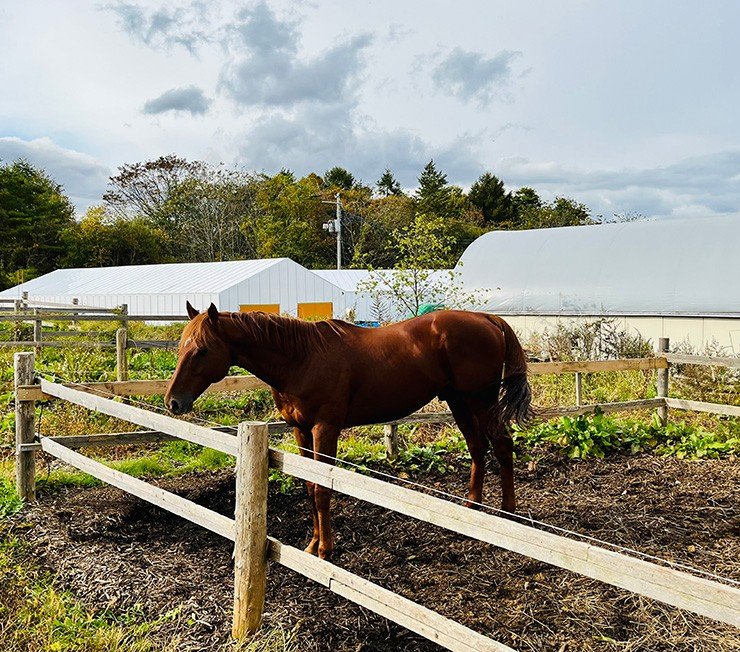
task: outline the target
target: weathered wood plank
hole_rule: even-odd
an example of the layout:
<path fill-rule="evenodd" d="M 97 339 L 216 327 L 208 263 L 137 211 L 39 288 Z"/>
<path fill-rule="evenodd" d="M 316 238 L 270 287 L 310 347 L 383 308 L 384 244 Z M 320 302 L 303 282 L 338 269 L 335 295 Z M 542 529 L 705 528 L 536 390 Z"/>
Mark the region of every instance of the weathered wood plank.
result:
<path fill-rule="evenodd" d="M 35 451 L 20 448 L 35 441 L 35 403 L 33 399 L 22 399 L 16 396 L 15 409 L 15 435 L 16 449 L 15 456 L 16 490 L 19 497 L 26 501 L 35 501 Z M 14 353 L 14 381 L 17 393 L 20 386 L 34 382 L 34 374 L 35 356 L 33 352 Z"/>
<path fill-rule="evenodd" d="M 184 518 L 224 537 L 233 541 L 235 537 L 234 521 L 224 516 L 177 495 L 109 467 L 69 449 L 51 438 L 42 437 L 41 444 L 44 451 L 80 470 L 93 476 L 109 484 Z"/>
<path fill-rule="evenodd" d="M 117 381 L 120 382 L 128 381 L 128 360 L 126 351 L 127 345 L 127 340 L 128 332 L 126 328 L 119 328 L 116 332 L 116 365 Z"/>
<path fill-rule="evenodd" d="M 116 396 L 141 396 L 164 395 L 168 381 L 164 379 L 157 379 L 153 380 L 139 380 L 117 381 L 85 383 L 62 383 L 62 385 L 70 387 L 80 391 L 96 392 Z M 253 376 L 229 376 L 207 388 L 206 393 L 230 392 L 235 391 L 248 391 L 269 387 L 265 382 Z M 25 400 L 47 400 L 54 397 L 50 395 L 45 395 L 38 385 L 19 386 L 19 395 Z"/>
<path fill-rule="evenodd" d="M 674 408 L 730 416 L 740 416 L 740 406 L 720 404 L 673 398 L 666 398 L 667 407 Z"/>
<path fill-rule="evenodd" d="M 541 375 L 571 373 L 576 372 L 587 373 L 617 371 L 664 369 L 668 367 L 668 361 L 663 357 L 623 359 L 611 360 L 587 361 L 553 362 L 530 362 L 527 366 L 529 375 Z"/>
<path fill-rule="evenodd" d="M 267 424 L 259 422 L 242 422 L 238 428 L 238 452 L 236 470 L 234 569 L 234 602 L 232 636 L 239 641 L 248 633 L 257 630 L 260 626 L 264 607 L 266 580 L 267 530 L 268 464 L 268 439 Z"/>
<path fill-rule="evenodd" d="M 330 563 L 269 538 L 269 558 L 321 584 L 333 592 L 367 608 L 450 650 L 462 652 L 474 651 L 513 652 L 512 648 L 486 637 L 479 633 L 439 614 Z"/>
<path fill-rule="evenodd" d="M 613 585 L 712 618 L 738 626 L 740 622 L 740 590 L 682 572 L 623 555 L 614 556 L 611 552 L 583 542 L 572 540 L 493 515 L 474 511 L 438 498 L 292 454 L 270 449 L 271 464 L 284 472 L 309 481 L 315 482 L 346 494 L 456 532 Z"/>
<path fill-rule="evenodd" d="M 704 366 L 719 366 L 738 369 L 740 366 L 740 357 L 708 356 L 692 355 L 676 353 L 665 353 L 665 358 L 672 364 L 688 364 Z"/>
<path fill-rule="evenodd" d="M 119 403 L 107 398 L 103 398 L 87 392 L 42 380 L 41 386 L 44 393 L 57 397 L 82 406 L 138 425 L 169 434 L 188 441 L 218 450 L 236 456 L 236 439 L 232 436 L 185 421 L 132 406 Z"/>
<path fill-rule="evenodd" d="M 6 341 L 0 340 L 0 346 L 6 347 L 27 348 L 42 348 L 46 347 L 57 348 L 73 348 L 77 346 L 87 348 L 115 348 L 115 343 L 111 342 L 85 341 L 76 342 L 62 341 Z"/>
<path fill-rule="evenodd" d="M 107 314 L 96 315 L 88 314 L 62 314 L 58 312 L 39 313 L 38 316 L 22 314 L 2 314 L 0 321 L 14 322 L 25 321 L 32 321 L 38 317 L 46 321 L 109 321 L 130 322 L 143 321 L 152 322 L 156 321 L 179 322 L 189 321 L 189 317 L 182 315 L 129 315 L 119 314 L 115 315 Z"/>
<path fill-rule="evenodd" d="M 536 417 L 541 418 L 551 418 L 561 416 L 575 416 L 585 414 L 592 414 L 598 411 L 605 413 L 634 410 L 634 409 L 657 408 L 665 406 L 664 398 L 652 398 L 629 401 L 575 406 L 563 406 L 536 408 Z"/>

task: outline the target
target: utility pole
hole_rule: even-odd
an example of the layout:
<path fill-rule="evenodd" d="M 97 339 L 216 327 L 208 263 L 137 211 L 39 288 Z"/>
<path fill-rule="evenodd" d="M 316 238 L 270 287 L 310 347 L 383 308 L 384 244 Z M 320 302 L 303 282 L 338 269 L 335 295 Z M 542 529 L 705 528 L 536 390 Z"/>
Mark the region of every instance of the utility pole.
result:
<path fill-rule="evenodd" d="M 336 203 L 336 218 L 322 225 L 323 229 L 329 233 L 336 234 L 337 248 L 337 270 L 341 270 L 342 254 L 342 240 L 341 236 L 342 230 L 342 207 L 339 193 L 336 193 L 335 198 L 335 202 L 326 201 L 322 201 L 322 203 Z"/>

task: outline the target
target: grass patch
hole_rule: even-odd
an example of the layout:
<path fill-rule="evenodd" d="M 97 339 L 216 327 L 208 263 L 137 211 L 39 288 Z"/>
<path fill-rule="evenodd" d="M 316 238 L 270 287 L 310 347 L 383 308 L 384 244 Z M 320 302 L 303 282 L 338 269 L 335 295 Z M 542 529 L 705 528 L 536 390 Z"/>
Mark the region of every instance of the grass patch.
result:
<path fill-rule="evenodd" d="M 248 639 L 238 644 L 234 648 L 234 652 L 299 652 L 299 648 L 295 634 L 295 630 L 287 630 L 278 625 L 266 631 L 260 631 Z"/>
<path fill-rule="evenodd" d="M 158 634 L 163 625 L 179 618 L 177 609 L 152 620 L 148 620 L 139 608 L 117 613 L 105 608 L 93 609 L 85 606 L 69 593 L 57 589 L 50 574 L 37 568 L 29 548 L 7 532 L 0 531 L 3 538 L 0 542 L 0 593 L 3 597 L 0 607 L 0 649 L 10 652 L 155 652 L 178 649 L 178 639 Z"/>

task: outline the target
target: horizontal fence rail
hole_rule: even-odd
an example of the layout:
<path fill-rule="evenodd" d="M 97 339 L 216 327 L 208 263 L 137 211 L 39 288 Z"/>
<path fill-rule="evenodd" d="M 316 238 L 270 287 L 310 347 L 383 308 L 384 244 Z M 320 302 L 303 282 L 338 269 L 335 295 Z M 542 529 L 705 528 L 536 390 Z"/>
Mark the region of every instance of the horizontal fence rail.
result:
<path fill-rule="evenodd" d="M 235 438 L 227 434 L 208 428 L 136 407 L 117 402 L 110 399 L 69 387 L 41 379 L 41 388 L 43 393 L 87 408 L 101 413 L 165 433 L 193 443 L 205 446 L 235 456 L 237 451 Z"/>
<path fill-rule="evenodd" d="M 471 510 L 460 505 L 320 462 L 270 448 L 271 465 L 288 474 L 444 528 L 604 582 L 721 621 L 740 626 L 740 590 L 735 588 L 589 544 L 546 532 L 500 517 Z"/>
<path fill-rule="evenodd" d="M 111 341 L 104 341 L 86 340 L 82 339 L 78 341 L 57 341 L 48 339 L 39 341 L 19 340 L 0 340 L 0 346 L 18 348 L 28 347 L 39 348 L 72 348 L 76 347 L 93 348 L 108 348 L 115 349 L 117 345 Z M 173 349 L 179 345 L 179 341 L 161 340 L 128 340 L 125 349 L 150 349 L 154 348 Z M 71 334 L 65 334 L 66 337 Z"/>
<path fill-rule="evenodd" d="M 720 621 L 740 626 L 740 590 L 735 588 L 583 542 L 569 539 L 497 516 L 474 511 L 450 502 L 327 464 L 275 449 L 270 449 L 270 461 L 275 468 L 294 476 L 450 530 L 604 582 Z M 113 401 L 42 380 L 42 389 L 45 393 L 145 427 L 155 427 L 162 432 L 234 455 L 237 451 L 236 438 L 231 435 Z M 46 443 L 42 439 L 42 448 L 61 446 L 60 439 Z"/>
<path fill-rule="evenodd" d="M 397 623 L 450 650 L 461 652 L 472 650 L 483 652 L 515 652 L 511 648 L 376 584 L 330 563 L 268 537 L 268 558 L 318 583 L 331 591 Z M 45 452 L 107 483 L 205 528 L 233 542 L 236 540 L 235 521 L 214 511 L 160 488 L 109 467 L 73 451 L 52 438 L 41 438 L 42 447 Z"/>
<path fill-rule="evenodd" d="M 720 366 L 729 368 L 740 369 L 740 357 L 710 356 L 706 356 L 672 353 L 665 353 L 664 356 L 670 364 L 687 364 L 705 366 Z"/>
<path fill-rule="evenodd" d="M 2 313 L 0 321 L 13 322 L 36 321 L 100 321 L 137 322 L 141 321 L 152 322 L 160 321 L 173 322 L 189 321 L 189 317 L 184 315 L 152 315 L 106 314 L 94 315 L 85 313 L 81 309 L 82 314 L 62 313 L 58 311 L 45 313 L 41 312 L 32 314 Z"/>
<path fill-rule="evenodd" d="M 569 538 L 491 514 L 473 511 L 446 500 L 277 449 L 269 449 L 270 464 L 283 472 L 452 531 L 725 623 L 740 626 L 740 589 L 587 542 Z M 153 442 L 181 439 L 239 457 L 240 445 L 246 441 L 235 427 L 208 428 L 100 396 L 144 396 L 164 394 L 167 380 L 125 381 L 63 385 L 44 380 L 32 386 L 33 373 L 16 375 L 16 415 L 38 400 L 61 399 L 149 429 L 142 431 L 33 439 L 33 419 L 17 439 L 17 460 L 31 463 L 34 451 L 40 449 L 104 481 L 237 542 L 247 531 L 244 525 L 176 495 L 115 470 L 72 450 L 76 448 Z M 507 647 L 352 573 L 267 537 L 268 557 L 322 584 L 330 590 L 368 608 L 451 650 L 481 650 L 512 651 Z M 738 359 L 665 353 L 669 343 L 664 339 L 657 357 L 621 360 L 529 363 L 530 375 L 574 373 L 579 381 L 580 374 L 637 370 L 657 370 L 659 378 L 657 398 L 599 404 L 544 408 L 538 412 L 543 417 L 654 408 L 667 411 L 669 407 L 740 417 L 740 407 L 668 398 L 666 377 L 671 364 L 705 364 L 735 368 Z M 254 376 L 233 376 L 209 387 L 210 392 L 246 391 L 268 387 Z M 423 412 L 386 424 L 386 438 L 400 424 L 446 423 L 454 421 L 450 412 Z M 292 429 L 284 422 L 260 425 L 261 432 L 282 433 Z M 27 472 L 25 497 L 32 496 L 33 472 Z M 237 479 L 243 496 L 250 481 Z M 132 319 L 125 315 L 114 315 L 110 320 Z M 33 353 L 18 354 L 27 357 L 33 368 Z M 132 344 L 122 337 L 119 348 Z"/>
<path fill-rule="evenodd" d="M 547 375 L 551 374 L 599 372 L 665 369 L 669 367 L 666 357 L 657 357 L 609 360 L 552 362 L 527 362 L 527 370 L 530 375 Z"/>
<path fill-rule="evenodd" d="M 673 398 L 666 398 L 665 400 L 667 407 L 679 409 L 730 416 L 740 417 L 740 406 L 729 405 L 689 400 Z"/>

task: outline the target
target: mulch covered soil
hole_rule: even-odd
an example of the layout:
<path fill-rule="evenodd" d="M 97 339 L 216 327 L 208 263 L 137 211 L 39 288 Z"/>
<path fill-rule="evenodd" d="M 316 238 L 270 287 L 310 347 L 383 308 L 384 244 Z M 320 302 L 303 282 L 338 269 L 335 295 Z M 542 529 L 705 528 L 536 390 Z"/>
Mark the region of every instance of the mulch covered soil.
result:
<path fill-rule="evenodd" d="M 662 604 L 335 493 L 333 511 L 337 543 L 335 563 L 519 650 L 691 650 L 740 651 L 740 630 Z M 117 490 L 102 488 L 70 490 L 41 497 L 38 506 L 22 513 L 23 535 L 33 542 L 43 564 L 57 572 L 59 583 L 89 605 L 125 608 L 139 603 L 152 618 L 182 604 L 181 617 L 164 626 L 164 632 L 182 636 L 181 650 L 219 650 L 229 642 L 233 581 L 230 542 Z M 740 481 L 737 461 L 689 461 L 635 456 L 577 462 L 554 458 L 532 465 L 518 464 L 517 486 L 520 511 L 552 524 L 740 580 Z M 407 651 L 438 650 L 437 646 L 275 564 L 270 564 L 265 623 L 296 631 L 298 650 Z M 303 548 L 307 542 L 309 519 L 304 487 L 284 495 L 271 483 L 268 533 L 285 543 Z M 224 471 L 162 481 L 158 484 L 222 513 L 233 515 L 234 485 L 232 472 Z M 425 475 L 413 479 L 461 495 L 467 485 L 467 468 L 445 476 Z M 499 505 L 498 480 L 492 468 L 487 482 L 485 503 Z"/>

